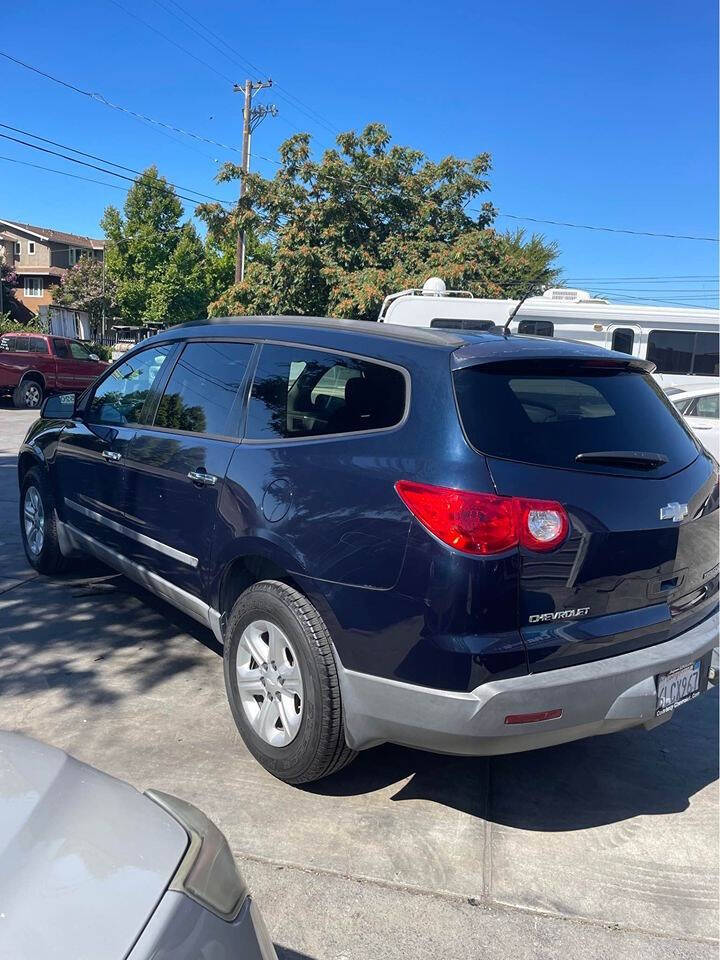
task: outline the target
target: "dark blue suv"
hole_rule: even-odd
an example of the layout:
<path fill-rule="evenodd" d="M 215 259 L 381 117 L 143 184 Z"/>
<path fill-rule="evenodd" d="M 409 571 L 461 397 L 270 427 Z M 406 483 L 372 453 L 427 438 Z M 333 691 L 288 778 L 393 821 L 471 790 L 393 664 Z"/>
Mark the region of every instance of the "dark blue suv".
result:
<path fill-rule="evenodd" d="M 50 397 L 19 452 L 20 523 L 29 562 L 43 574 L 60 571 L 75 550 L 93 554 L 210 627 L 224 645 L 227 694 L 237 726 L 251 752 L 275 775 L 295 784 L 315 780 L 343 767 L 358 750 L 387 741 L 450 753 L 501 754 L 667 720 L 677 706 L 704 691 L 717 674 L 711 659 L 717 636 L 718 564 L 718 466 L 664 398 L 645 361 L 576 343 L 495 333 L 457 333 L 345 321 L 281 318 L 232 318 L 170 329 L 131 350 L 75 403 L 72 397 Z"/>

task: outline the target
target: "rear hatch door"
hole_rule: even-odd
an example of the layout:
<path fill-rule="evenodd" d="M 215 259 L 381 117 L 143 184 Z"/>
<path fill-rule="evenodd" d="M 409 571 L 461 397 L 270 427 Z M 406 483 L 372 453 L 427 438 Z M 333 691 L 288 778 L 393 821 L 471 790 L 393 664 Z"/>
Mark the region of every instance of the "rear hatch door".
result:
<path fill-rule="evenodd" d="M 545 554 L 522 549 L 519 579 L 518 625 L 527 645 L 531 670 L 536 672 L 623 653 L 672 638 L 706 617 L 717 603 L 717 467 L 695 439 L 649 374 L 607 354 L 608 360 L 547 356 L 464 366 L 454 374 L 460 414 L 468 441 L 485 456 L 498 494 L 559 501 L 569 513 L 570 532 L 562 547 Z"/>

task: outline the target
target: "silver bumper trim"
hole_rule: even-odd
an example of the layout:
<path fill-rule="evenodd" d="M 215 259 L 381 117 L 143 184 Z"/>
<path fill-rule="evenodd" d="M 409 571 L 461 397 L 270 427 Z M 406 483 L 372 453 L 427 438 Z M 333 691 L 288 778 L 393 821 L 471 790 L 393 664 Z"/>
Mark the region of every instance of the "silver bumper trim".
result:
<path fill-rule="evenodd" d="M 656 675 L 706 655 L 718 642 L 717 612 L 711 617 L 670 641 L 606 659 L 560 669 L 489 682 L 470 692 L 453 692 L 418 686 L 348 670 L 338 662 L 348 745 L 356 750 L 387 742 L 452 754 L 486 755 L 516 752 L 611 732 L 638 725 L 652 727 L 672 717 L 672 712 L 656 718 Z M 536 712 L 563 708 L 561 718 L 525 724 L 505 724 L 506 715 Z"/>

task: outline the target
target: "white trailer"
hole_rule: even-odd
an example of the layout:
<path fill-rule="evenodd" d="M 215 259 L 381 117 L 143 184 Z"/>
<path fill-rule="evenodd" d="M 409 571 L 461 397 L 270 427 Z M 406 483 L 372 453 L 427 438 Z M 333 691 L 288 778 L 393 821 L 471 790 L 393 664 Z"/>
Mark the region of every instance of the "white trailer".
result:
<path fill-rule="evenodd" d="M 512 333 L 582 341 L 653 361 L 657 366 L 656 378 L 665 387 L 673 385 L 690 387 L 708 383 L 717 385 L 719 372 L 718 355 L 720 344 L 720 310 L 615 304 L 592 297 L 587 291 L 555 288 L 525 300 L 509 326 Z M 519 301 L 474 298 L 470 292 L 447 290 L 441 278 L 429 278 L 422 289 L 404 290 L 386 297 L 378 318 L 380 322 L 450 329 L 481 330 L 504 325 Z"/>

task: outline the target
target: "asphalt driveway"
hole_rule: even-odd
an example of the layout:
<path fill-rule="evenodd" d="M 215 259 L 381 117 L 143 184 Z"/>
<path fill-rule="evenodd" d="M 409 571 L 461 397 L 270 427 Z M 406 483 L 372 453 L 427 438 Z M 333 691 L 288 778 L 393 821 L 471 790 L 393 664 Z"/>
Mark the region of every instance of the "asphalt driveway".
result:
<path fill-rule="evenodd" d="M 225 832 L 285 960 L 338 960 L 510 958 L 709 958 L 717 955 L 718 859 L 718 691 L 680 708 L 670 722 L 650 733 L 633 731 L 517 756 L 469 759 L 436 756 L 389 746 L 365 752 L 348 770 L 302 791 L 276 781 L 251 758 L 235 731 L 223 690 L 221 650 L 209 632 L 118 575 L 90 561 L 57 581 L 35 576 L 24 560 L 17 521 L 16 451 L 33 415 L 0 405 L 0 727 L 34 735 L 144 789 L 153 786 L 200 805 Z"/>

